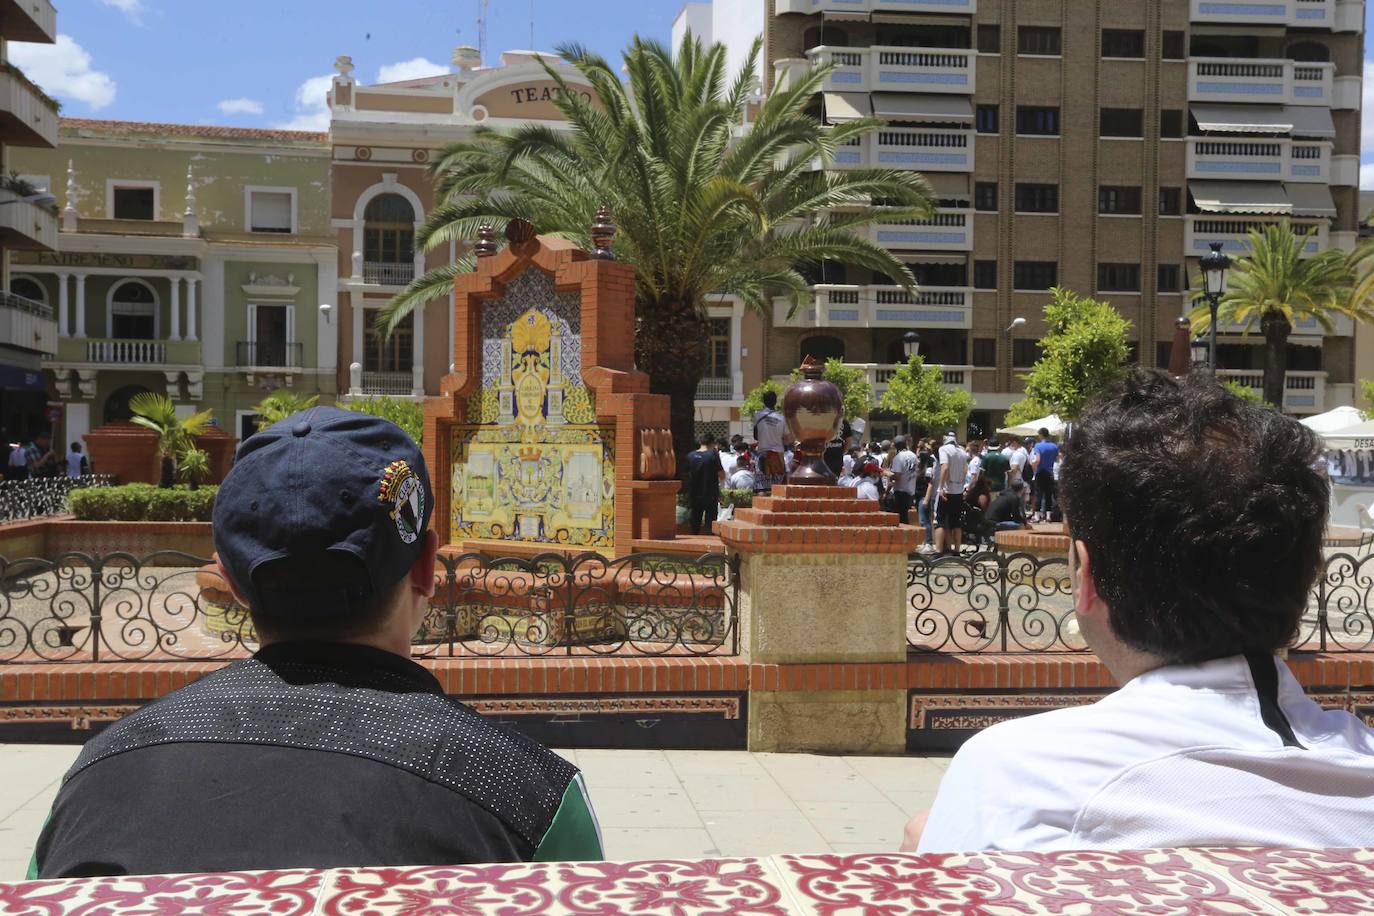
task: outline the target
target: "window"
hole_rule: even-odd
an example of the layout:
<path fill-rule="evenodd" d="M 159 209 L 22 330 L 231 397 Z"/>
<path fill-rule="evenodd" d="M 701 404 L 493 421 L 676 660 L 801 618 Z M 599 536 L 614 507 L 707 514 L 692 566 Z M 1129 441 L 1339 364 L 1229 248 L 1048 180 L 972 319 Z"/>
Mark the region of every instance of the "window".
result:
<path fill-rule="evenodd" d="M 1014 368 L 1030 368 L 1041 358 L 1042 350 L 1039 341 L 1026 339 L 1013 339 L 1012 360 Z"/>
<path fill-rule="evenodd" d="M 248 226 L 250 232 L 279 233 L 290 233 L 294 230 L 295 192 L 291 189 L 258 189 L 250 188 L 246 190 L 248 209 Z"/>
<path fill-rule="evenodd" d="M 392 286 L 408 284 L 414 277 L 414 210 L 409 202 L 399 194 L 380 194 L 370 201 L 364 211 L 364 277 L 366 282 Z"/>
<path fill-rule="evenodd" d="M 291 336 L 289 325 L 290 306 L 281 305 L 253 305 L 249 307 L 253 313 L 252 328 L 254 335 L 246 364 L 252 366 L 287 367 L 289 351 L 288 342 Z"/>
<path fill-rule="evenodd" d="M 1102 57 L 1117 58 L 1144 58 L 1144 31 L 1131 30 L 1104 29 L 1102 33 Z"/>
<path fill-rule="evenodd" d="M 978 211 L 996 211 L 998 207 L 998 184 L 989 182 L 977 182 L 975 186 L 974 199 L 974 209 Z"/>
<path fill-rule="evenodd" d="M 1016 290 L 1047 290 L 1055 286 L 1057 282 L 1057 262 L 1015 261 L 1014 266 L 1014 274 L 1013 285 Z"/>
<path fill-rule="evenodd" d="M 1023 213 L 1057 213 L 1059 208 L 1058 193 L 1058 186 L 1053 184 L 1026 184 L 1018 183 L 1015 187 L 1015 211 Z"/>
<path fill-rule="evenodd" d="M 730 367 L 731 339 L 730 330 L 731 318 L 710 318 L 709 323 L 709 333 L 707 359 L 704 377 L 714 379 L 729 378 L 731 374 Z"/>
<path fill-rule="evenodd" d="M 844 47 L 849 45 L 848 35 L 845 31 L 828 22 L 824 27 L 815 27 L 805 30 L 803 43 L 805 48 L 809 49 L 822 46 L 833 47 Z"/>
<path fill-rule="evenodd" d="M 1098 265 L 1098 278 L 1097 287 L 1099 291 L 1120 292 L 1140 292 L 1140 264 L 1112 264 L 1104 263 Z"/>
<path fill-rule="evenodd" d="M 1029 135 L 1059 135 L 1059 107 L 1018 106 L 1016 114 L 1017 123 L 1016 130 L 1018 134 Z"/>
<path fill-rule="evenodd" d="M 976 109 L 976 129 L 978 133 L 989 134 L 995 134 L 999 132 L 999 105 L 978 105 Z"/>
<path fill-rule="evenodd" d="M 1100 114 L 1100 136 L 1105 137 L 1123 137 L 1136 138 L 1143 137 L 1143 111 L 1139 109 L 1102 108 Z"/>
<path fill-rule="evenodd" d="M 997 289 L 997 262 L 993 260 L 976 260 L 974 264 L 974 271 L 973 286 L 977 289 Z"/>
<path fill-rule="evenodd" d="M 1185 32 L 1169 30 L 1162 33 L 1162 58 L 1169 60 L 1182 60 L 1186 58 L 1185 39 Z"/>
<path fill-rule="evenodd" d="M 976 367 L 996 367 L 996 338 L 974 338 L 972 342 L 972 365 Z"/>
<path fill-rule="evenodd" d="M 977 25 L 977 52 L 995 54 L 1000 53 L 1001 45 L 1000 25 Z"/>
<path fill-rule="evenodd" d="M 365 335 L 364 372 L 410 373 L 413 367 L 413 313 L 407 315 L 387 338 L 375 328 L 375 321 L 380 309 L 366 308 L 364 314 Z"/>
<path fill-rule="evenodd" d="M 1183 119 L 1183 111 L 1176 109 L 1165 109 L 1160 111 L 1160 138 L 1180 139 L 1184 136 Z"/>
<path fill-rule="evenodd" d="M 47 303 L 47 296 L 46 291 L 40 283 L 31 277 L 17 276 L 10 280 L 10 293 L 34 302 Z"/>
<path fill-rule="evenodd" d="M 151 185 L 139 186 L 124 186 L 114 185 L 111 190 L 111 217 L 115 219 L 130 220 L 145 220 L 150 221 L 156 219 L 157 203 L 157 188 Z"/>
<path fill-rule="evenodd" d="M 1023 26 L 1018 29 L 1018 53 L 1024 55 L 1041 55 L 1056 56 L 1061 54 L 1061 30 L 1056 27 L 1043 27 Z"/>
<path fill-rule="evenodd" d="M 117 339 L 140 340 L 157 340 L 158 329 L 157 314 L 158 300 L 151 287 L 141 281 L 129 280 L 120 283 L 111 291 L 109 307 L 110 321 L 110 337 Z"/>
<path fill-rule="evenodd" d="M 802 341 L 800 347 L 800 361 L 804 361 L 809 356 L 818 361 L 824 362 L 830 359 L 844 360 L 845 356 L 845 343 L 840 339 L 832 336 L 816 335 Z"/>
<path fill-rule="evenodd" d="M 1141 211 L 1140 187 L 1103 186 L 1099 188 L 1099 214 L 1116 214 L 1139 215 Z"/>
<path fill-rule="evenodd" d="M 1162 293 L 1172 293 L 1181 291 L 1181 270 L 1178 264 L 1159 264 L 1157 268 L 1157 283 L 1158 291 Z"/>
<path fill-rule="evenodd" d="M 1182 198 L 1181 187 L 1160 187 L 1159 192 L 1159 215 L 1182 215 Z"/>

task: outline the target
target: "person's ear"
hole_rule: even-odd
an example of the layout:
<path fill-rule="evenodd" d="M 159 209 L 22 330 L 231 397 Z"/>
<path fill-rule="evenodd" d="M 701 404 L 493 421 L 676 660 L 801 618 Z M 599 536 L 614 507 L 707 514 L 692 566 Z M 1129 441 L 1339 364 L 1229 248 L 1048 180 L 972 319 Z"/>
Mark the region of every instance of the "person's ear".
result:
<path fill-rule="evenodd" d="M 218 574 L 230 591 L 234 599 L 242 608 L 249 608 L 249 603 L 229 575 L 221 559 L 217 555 L 215 563 Z"/>
<path fill-rule="evenodd" d="M 1075 611 L 1080 615 L 1096 613 L 1104 607 L 1092 576 L 1092 564 L 1086 544 L 1080 540 L 1074 540 L 1071 544 L 1074 562 L 1071 575 L 1071 586 Z"/>
<path fill-rule="evenodd" d="M 437 585 L 435 576 L 437 561 L 438 540 L 436 532 L 430 528 L 423 530 L 421 550 L 409 573 L 412 590 L 427 599 L 432 597 L 435 593 Z"/>

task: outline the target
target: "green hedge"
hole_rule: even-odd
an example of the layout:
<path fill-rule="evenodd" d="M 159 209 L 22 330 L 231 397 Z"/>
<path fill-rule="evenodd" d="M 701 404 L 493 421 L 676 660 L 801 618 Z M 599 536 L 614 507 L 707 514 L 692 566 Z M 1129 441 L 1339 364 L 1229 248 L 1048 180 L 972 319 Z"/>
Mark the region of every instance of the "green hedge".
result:
<path fill-rule="evenodd" d="M 205 485 L 194 491 L 182 486 L 164 489 L 148 484 L 130 484 L 116 487 L 90 487 L 73 490 L 68 496 L 68 507 L 77 519 L 99 521 L 210 521 L 217 487 Z"/>

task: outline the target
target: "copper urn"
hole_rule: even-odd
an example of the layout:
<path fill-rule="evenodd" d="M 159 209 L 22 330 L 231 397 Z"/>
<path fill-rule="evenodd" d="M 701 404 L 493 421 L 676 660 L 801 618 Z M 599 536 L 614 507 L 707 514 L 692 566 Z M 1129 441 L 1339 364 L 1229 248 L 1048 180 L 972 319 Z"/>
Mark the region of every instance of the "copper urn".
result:
<path fill-rule="evenodd" d="M 795 468 L 787 478 L 788 485 L 836 485 L 837 479 L 823 459 L 825 447 L 837 435 L 843 420 L 843 398 L 836 384 L 821 379 L 825 366 L 808 355 L 799 368 L 803 379 L 790 385 L 784 396 L 783 412 L 797 451 Z"/>

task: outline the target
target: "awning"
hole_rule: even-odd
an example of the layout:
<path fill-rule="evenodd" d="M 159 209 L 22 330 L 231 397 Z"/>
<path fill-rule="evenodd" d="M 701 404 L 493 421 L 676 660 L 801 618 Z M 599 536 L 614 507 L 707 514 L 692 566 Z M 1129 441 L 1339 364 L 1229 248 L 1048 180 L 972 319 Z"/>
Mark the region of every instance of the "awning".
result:
<path fill-rule="evenodd" d="M 1334 217 L 1338 214 L 1328 185 L 1313 183 L 1288 183 L 1283 187 L 1292 206 L 1291 212 L 1295 216 Z"/>
<path fill-rule="evenodd" d="M 876 116 L 898 121 L 909 121 L 929 123 L 973 123 L 974 112 L 971 100 L 968 96 L 924 94 L 876 92 L 872 96 L 872 109 Z"/>
<path fill-rule="evenodd" d="M 822 11 L 822 20 L 829 20 L 860 21 L 866 22 L 869 21 L 870 15 L 866 10 L 844 10 L 826 9 Z"/>
<path fill-rule="evenodd" d="M 868 117 L 872 114 L 869 97 L 866 93 L 827 92 L 823 94 L 825 118 L 827 122 L 834 123 Z"/>
<path fill-rule="evenodd" d="M 1276 182 L 1226 181 L 1199 181 L 1188 182 L 1189 192 L 1201 212 L 1236 214 L 1288 214 L 1293 210 L 1283 184 Z"/>
<path fill-rule="evenodd" d="M 1315 106 L 1285 106 L 1285 116 L 1292 120 L 1292 132 L 1294 136 L 1323 139 L 1334 139 L 1336 134 L 1330 108 Z"/>
<path fill-rule="evenodd" d="M 875 23 L 901 25 L 931 25 L 948 27 L 951 23 L 949 15 L 942 13 L 921 14 L 904 12 L 896 13 L 873 12 L 870 20 Z"/>
<path fill-rule="evenodd" d="M 27 369 L 22 367 L 0 364 L 0 389 L 12 391 L 28 391 L 45 392 L 47 388 L 41 369 Z"/>
<path fill-rule="evenodd" d="M 1212 133 L 1287 134 L 1294 129 L 1294 120 L 1289 109 L 1282 106 L 1211 104 L 1194 103 L 1189 108 L 1201 131 Z"/>

